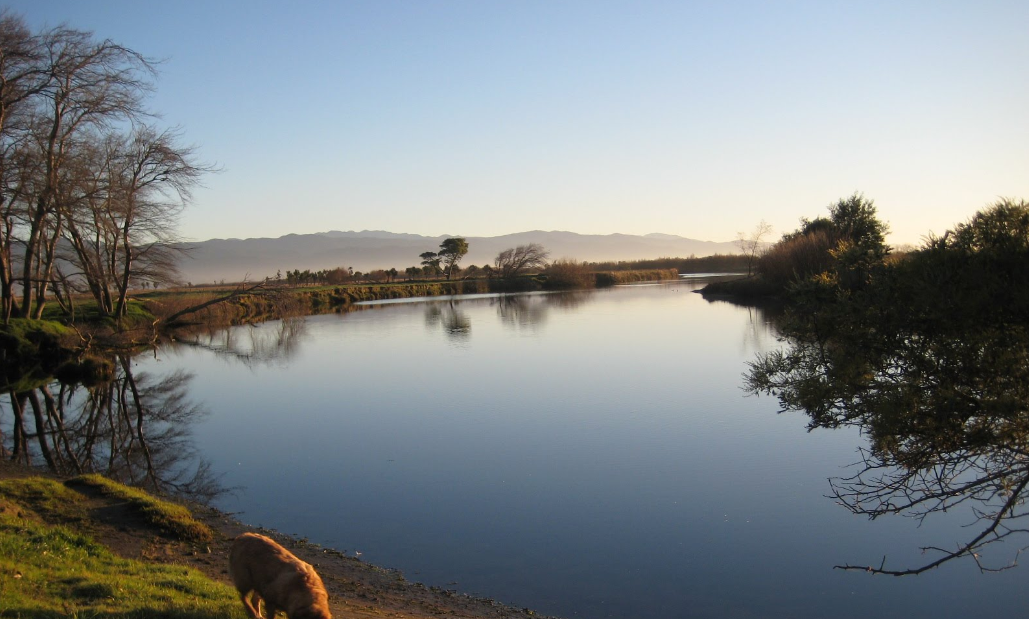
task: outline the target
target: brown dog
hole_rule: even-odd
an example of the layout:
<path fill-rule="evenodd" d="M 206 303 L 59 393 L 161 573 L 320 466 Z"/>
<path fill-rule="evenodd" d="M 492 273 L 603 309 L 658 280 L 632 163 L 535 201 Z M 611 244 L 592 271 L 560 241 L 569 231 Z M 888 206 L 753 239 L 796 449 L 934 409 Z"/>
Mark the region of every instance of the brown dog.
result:
<path fill-rule="evenodd" d="M 234 540 L 229 553 L 229 574 L 247 611 L 255 619 L 261 619 L 260 604 L 264 601 L 265 617 L 272 619 L 278 610 L 284 611 L 290 619 L 331 619 L 326 591 L 322 581 L 312 566 L 301 560 L 270 538 L 255 533 L 244 533 Z"/>

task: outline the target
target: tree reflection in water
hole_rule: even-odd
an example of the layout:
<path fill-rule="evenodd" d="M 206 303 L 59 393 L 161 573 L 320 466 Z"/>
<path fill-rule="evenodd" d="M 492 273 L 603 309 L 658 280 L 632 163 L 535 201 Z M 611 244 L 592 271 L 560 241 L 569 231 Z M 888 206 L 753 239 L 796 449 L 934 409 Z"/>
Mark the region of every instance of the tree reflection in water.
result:
<path fill-rule="evenodd" d="M 528 328 L 534 330 L 542 326 L 547 322 L 550 311 L 555 310 L 567 312 L 573 312 L 577 310 L 591 298 L 593 291 L 565 291 L 554 293 L 511 295 L 501 295 L 490 300 L 496 311 L 497 316 L 505 327 L 516 330 Z"/>
<path fill-rule="evenodd" d="M 833 497 L 851 511 L 874 519 L 891 513 L 919 518 L 960 508 L 972 515 L 971 533 L 952 548 L 925 548 L 938 554 L 933 561 L 907 569 L 887 569 L 885 560 L 877 567 L 845 565 L 837 567 L 897 575 L 917 574 L 959 557 L 972 558 L 983 572 L 1013 567 L 1029 532 L 1024 492 L 1029 482 L 1029 333 L 1026 322 L 1029 288 L 1029 204 L 1011 208 L 1005 204 L 972 220 L 905 259 L 881 268 L 863 287 L 844 289 L 828 277 L 798 288 L 794 309 L 782 320 L 783 349 L 759 357 L 751 366 L 745 381 L 750 392 L 776 395 L 783 411 L 804 411 L 809 417 L 809 429 L 857 426 L 869 438 L 854 476 L 831 480 Z M 998 542 L 1020 542 L 1019 547 L 1003 549 Z"/>
<path fill-rule="evenodd" d="M 229 328 L 197 328 L 192 331 L 179 333 L 178 343 L 208 350 L 219 356 L 228 357 L 249 366 L 277 361 L 287 361 L 296 355 L 307 331 L 307 322 L 304 316 L 290 316 L 280 320 Z"/>
<path fill-rule="evenodd" d="M 545 323 L 551 309 L 573 311 L 589 298 L 589 292 L 565 292 L 554 294 L 507 294 L 491 295 L 484 301 L 495 307 L 497 317 L 505 327 L 513 329 L 536 329 Z M 460 305 L 466 301 L 459 299 L 452 299 L 444 302 L 436 301 L 428 302 L 425 308 L 425 326 L 431 329 L 441 328 L 451 340 L 458 342 L 466 340 L 471 337 L 472 329 L 471 319 Z"/>
<path fill-rule="evenodd" d="M 533 297 L 526 295 L 498 296 L 490 302 L 495 307 L 497 317 L 504 326 L 511 329 L 528 328 L 537 328 L 547 320 L 548 306 L 538 301 L 538 297 Z"/>
<path fill-rule="evenodd" d="M 467 339 L 471 334 L 471 322 L 464 311 L 460 309 L 459 304 L 451 300 L 444 303 L 431 303 L 426 307 L 425 316 L 425 323 L 427 327 L 433 328 L 437 326 L 441 327 L 451 340 L 459 341 Z"/>
<path fill-rule="evenodd" d="M 888 570 L 882 565 L 872 571 L 897 575 L 916 574 L 961 556 L 971 556 L 984 571 L 1011 567 L 1015 562 L 989 567 L 983 561 L 984 547 L 1027 530 L 1021 523 L 1027 513 L 1022 494 L 1029 481 L 1029 428 L 1025 403 L 1029 401 L 1029 347 L 1024 329 L 982 338 L 911 337 L 904 345 L 888 351 L 871 342 L 842 341 L 822 342 L 791 339 L 786 349 L 766 355 L 753 364 L 747 378 L 750 391 L 777 395 L 784 410 L 802 410 L 808 412 L 810 429 L 857 425 L 869 438 L 869 446 L 861 451 L 860 471 L 852 477 L 831 480 L 834 498 L 853 512 L 875 518 L 887 514 L 905 514 L 921 519 L 968 502 L 979 525 L 977 534 L 953 549 L 931 548 L 942 555 L 926 565 L 904 570 Z"/>
<path fill-rule="evenodd" d="M 191 442 L 191 428 L 205 412 L 188 399 L 188 386 L 194 375 L 180 371 L 161 377 L 133 373 L 131 358 L 125 354 L 114 357 L 115 371 L 113 380 L 94 386 L 70 385 L 53 382 L 28 391 L 10 392 L 7 403 L 11 413 L 10 439 L 0 436 L 0 455 L 32 466 L 43 466 L 58 474 L 100 473 L 117 481 L 163 493 L 176 494 L 207 501 L 224 491 L 210 471 L 209 465 L 199 457 Z"/>

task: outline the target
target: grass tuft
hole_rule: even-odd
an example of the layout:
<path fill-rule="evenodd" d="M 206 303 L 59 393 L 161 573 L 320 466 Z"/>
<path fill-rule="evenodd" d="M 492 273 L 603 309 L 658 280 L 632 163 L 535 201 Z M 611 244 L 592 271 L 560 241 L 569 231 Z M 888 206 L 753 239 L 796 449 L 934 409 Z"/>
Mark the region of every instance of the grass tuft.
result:
<path fill-rule="evenodd" d="M 93 488 L 103 494 L 126 502 L 149 523 L 169 535 L 189 541 L 201 543 L 213 540 L 213 533 L 209 527 L 193 518 L 189 510 L 181 505 L 159 499 L 142 490 L 123 485 L 97 474 L 89 474 L 73 478 L 66 482 L 69 486 L 81 485 Z"/>
<path fill-rule="evenodd" d="M 10 501 L 50 522 L 80 522 L 86 518 L 83 496 L 58 481 L 43 477 L 29 477 L 25 478 L 0 481 L 0 504 Z M 12 512 L 23 514 L 22 510 L 16 510 L 12 508 Z M 6 511 L 0 508 L 0 512 Z"/>

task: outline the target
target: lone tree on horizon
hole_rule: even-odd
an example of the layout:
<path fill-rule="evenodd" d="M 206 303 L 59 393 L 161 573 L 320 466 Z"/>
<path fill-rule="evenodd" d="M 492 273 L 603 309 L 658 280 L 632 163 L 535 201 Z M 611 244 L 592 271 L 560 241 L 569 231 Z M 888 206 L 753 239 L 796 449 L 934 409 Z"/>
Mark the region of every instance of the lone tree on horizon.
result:
<path fill-rule="evenodd" d="M 440 249 L 438 255 L 442 262 L 444 271 L 446 275 L 446 279 L 450 280 L 455 268 L 457 264 L 468 252 L 469 246 L 465 238 L 461 237 L 446 238 L 440 245 Z"/>
<path fill-rule="evenodd" d="M 422 260 L 422 265 L 429 267 L 436 273 L 444 273 L 447 280 L 450 280 L 457 264 L 468 252 L 469 245 L 464 237 L 453 237 L 445 239 L 440 245 L 438 252 L 425 252 L 419 255 Z"/>

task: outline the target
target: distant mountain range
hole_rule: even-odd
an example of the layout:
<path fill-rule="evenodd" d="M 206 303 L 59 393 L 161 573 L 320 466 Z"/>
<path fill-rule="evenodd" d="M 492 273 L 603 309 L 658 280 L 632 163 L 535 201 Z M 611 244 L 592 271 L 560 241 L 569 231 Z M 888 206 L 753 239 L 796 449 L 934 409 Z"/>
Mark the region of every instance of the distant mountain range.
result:
<path fill-rule="evenodd" d="M 338 267 L 351 267 L 358 271 L 395 267 L 402 272 L 407 266 L 420 265 L 420 253 L 437 250 L 442 241 L 452 235 L 435 237 L 380 231 L 330 231 L 313 234 L 291 234 L 277 238 L 218 239 L 186 244 L 189 255 L 180 262 L 182 281 L 196 283 L 255 281 L 296 269 L 316 271 Z M 470 251 L 461 262 L 462 266 L 491 264 L 498 253 L 508 248 L 531 243 L 539 243 L 549 250 L 551 259 L 568 258 L 584 261 L 632 260 L 665 257 L 686 257 L 739 252 L 734 242 L 701 241 L 668 234 L 628 235 L 623 234 L 589 235 L 558 231 L 530 231 L 494 237 L 466 237 Z"/>

